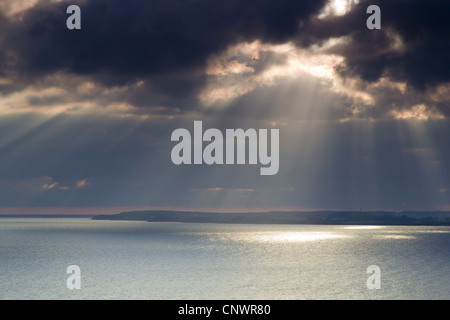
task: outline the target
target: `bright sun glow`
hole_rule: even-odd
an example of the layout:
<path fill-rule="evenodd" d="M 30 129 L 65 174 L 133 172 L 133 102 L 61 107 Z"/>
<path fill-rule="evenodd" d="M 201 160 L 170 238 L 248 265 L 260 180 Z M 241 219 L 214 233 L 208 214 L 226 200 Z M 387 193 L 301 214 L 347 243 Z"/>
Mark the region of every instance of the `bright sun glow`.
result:
<path fill-rule="evenodd" d="M 330 0 L 328 3 L 321 12 L 318 17 L 322 19 L 327 17 L 330 16 L 340 16 L 344 15 L 350 11 L 353 6 L 359 3 L 359 0 Z"/>

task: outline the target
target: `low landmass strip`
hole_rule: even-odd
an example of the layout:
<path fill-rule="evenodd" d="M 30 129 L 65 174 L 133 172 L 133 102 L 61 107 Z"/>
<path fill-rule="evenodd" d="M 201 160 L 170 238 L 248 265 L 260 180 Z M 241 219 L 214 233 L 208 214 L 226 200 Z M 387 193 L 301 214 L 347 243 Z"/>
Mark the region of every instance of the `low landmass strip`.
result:
<path fill-rule="evenodd" d="M 96 215 L 91 218 L 95 220 L 127 220 L 157 222 L 212 223 L 245 224 L 312 224 L 335 225 L 395 225 L 418 226 L 450 226 L 450 212 L 445 211 L 428 212 L 406 211 L 401 212 L 383 211 L 315 211 L 308 212 L 288 211 L 254 212 L 224 213 L 204 212 L 182 211 L 163 211 L 153 210 L 151 211 L 132 211 L 109 215 Z"/>

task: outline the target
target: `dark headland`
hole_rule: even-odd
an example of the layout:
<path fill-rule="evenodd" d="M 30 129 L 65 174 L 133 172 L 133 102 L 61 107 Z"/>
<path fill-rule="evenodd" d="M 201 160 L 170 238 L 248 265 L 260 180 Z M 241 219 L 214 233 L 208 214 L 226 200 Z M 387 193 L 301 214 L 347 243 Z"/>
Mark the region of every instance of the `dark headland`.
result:
<path fill-rule="evenodd" d="M 98 215 L 91 218 L 95 220 L 124 220 L 158 222 L 212 223 L 247 224 L 312 224 L 335 225 L 395 225 L 418 226 L 450 226 L 450 212 L 445 212 L 441 211 L 433 212 L 403 211 L 404 212 L 381 211 L 309 211 L 311 212 L 289 211 L 253 212 L 226 213 L 179 211 L 163 211 L 153 210 L 151 211 L 132 211 L 109 215 Z"/>

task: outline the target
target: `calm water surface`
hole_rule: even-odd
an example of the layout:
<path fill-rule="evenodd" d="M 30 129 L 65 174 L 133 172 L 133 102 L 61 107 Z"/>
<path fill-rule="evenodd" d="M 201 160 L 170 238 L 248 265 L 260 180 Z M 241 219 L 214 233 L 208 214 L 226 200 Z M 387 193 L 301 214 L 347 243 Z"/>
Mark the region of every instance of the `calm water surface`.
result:
<path fill-rule="evenodd" d="M 450 299 L 450 227 L 401 227 L 397 226 L 375 227 L 300 225 L 246 225 L 210 224 L 157 223 L 122 221 L 97 221 L 84 218 L 0 218 L 0 299 Z M 81 268 L 81 290 L 70 290 L 66 287 L 67 267 L 75 264 Z M 369 265 L 378 265 L 381 271 L 381 290 L 368 290 L 366 283 L 369 276 L 366 271 Z"/>

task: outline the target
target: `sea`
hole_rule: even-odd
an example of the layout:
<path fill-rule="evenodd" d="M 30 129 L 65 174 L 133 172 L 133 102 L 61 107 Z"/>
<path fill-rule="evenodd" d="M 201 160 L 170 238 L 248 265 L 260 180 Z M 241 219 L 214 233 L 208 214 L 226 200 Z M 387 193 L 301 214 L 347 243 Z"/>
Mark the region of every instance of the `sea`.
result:
<path fill-rule="evenodd" d="M 413 226 L 288 225 L 167 223 L 157 222 L 92 220 L 88 218 L 4 218 L 0 219 L 0 299 L 5 300 L 175 300 L 367 300 L 427 299 L 440 300 L 450 299 L 450 227 Z"/>

